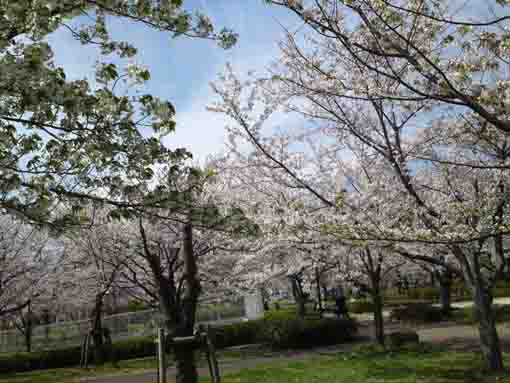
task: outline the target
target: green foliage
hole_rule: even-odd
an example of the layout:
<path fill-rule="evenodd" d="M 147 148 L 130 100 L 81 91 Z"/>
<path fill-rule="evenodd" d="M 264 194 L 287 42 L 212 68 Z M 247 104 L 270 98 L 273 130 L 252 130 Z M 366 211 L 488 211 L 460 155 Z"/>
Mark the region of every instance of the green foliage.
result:
<path fill-rule="evenodd" d="M 414 299 L 411 299 L 406 296 L 407 297 L 397 297 L 385 298 L 384 301 L 384 306 L 387 308 L 393 308 L 407 305 L 412 304 L 425 304 L 430 303 L 430 301 Z"/>
<path fill-rule="evenodd" d="M 265 343 L 276 349 L 299 348 L 306 348 L 341 343 L 352 339 L 357 330 L 357 326 L 354 321 L 331 319 L 299 319 L 293 314 L 288 312 L 283 314 L 275 312 L 263 319 L 238 323 L 215 328 L 215 343 L 217 348 L 223 348 L 255 343 Z"/>
<path fill-rule="evenodd" d="M 368 313 L 373 312 L 373 305 L 371 301 L 367 299 L 361 299 L 351 302 L 349 302 L 348 305 L 349 312 L 356 313 L 354 314 Z"/>
<path fill-rule="evenodd" d="M 125 360 L 129 359 L 147 357 L 156 355 L 156 346 L 154 338 L 150 337 L 138 337 L 136 338 L 132 338 L 120 341 L 114 343 L 114 355 L 117 360 Z"/>
<path fill-rule="evenodd" d="M 439 322 L 443 320 L 443 314 L 440 308 L 427 304 L 420 303 L 416 304 L 410 304 L 402 307 L 396 308 L 391 311 L 390 316 L 392 319 L 401 321 L 405 322 L 416 323 L 432 323 Z"/>
<path fill-rule="evenodd" d="M 134 300 L 130 300 L 127 305 L 126 310 L 126 312 L 133 312 L 146 310 L 150 308 L 147 304 L 141 301 Z"/>
<path fill-rule="evenodd" d="M 267 320 L 291 320 L 297 318 L 297 312 L 295 307 L 288 307 L 284 309 L 274 310 L 269 310 L 264 313 L 264 318 Z"/>
<path fill-rule="evenodd" d="M 133 202 L 134 192 L 147 191 L 146 184 L 154 184 L 154 166 L 181 166 L 191 155 L 183 149 L 169 150 L 161 139 L 175 129 L 175 109 L 169 101 L 150 95 L 141 95 L 126 91 L 132 86 L 141 86 L 151 79 L 149 69 L 134 64 L 112 63 L 117 58 L 133 58 L 138 50 L 128 41 L 116 41 L 111 37 L 108 17 L 122 18 L 132 23 L 139 23 L 172 36 L 182 35 L 214 40 L 222 47 L 229 48 L 237 41 L 237 35 L 228 29 L 215 30 L 209 18 L 204 14 L 185 9 L 181 0 L 162 6 L 159 1 L 108 1 L 104 2 L 69 0 L 64 1 L 42 0 L 37 2 L 21 0 L 17 1 L 2 1 L 0 7 L 0 66 L 0 163 L 0 191 L 3 195 L 0 208 L 40 223 L 50 223 L 56 228 L 81 223 L 84 218 L 75 212 L 93 201 L 99 204 L 116 201 L 112 205 L 126 207 Z M 94 86 L 87 79 L 71 80 L 66 77 L 64 68 L 57 67 L 52 48 L 46 37 L 61 26 L 63 21 L 68 21 L 66 30 L 79 44 L 96 46 L 99 58 L 96 66 L 89 69 L 95 72 Z M 61 201 L 66 205 L 74 207 L 72 213 L 51 214 Z M 84 14 L 91 16 L 82 23 L 70 22 L 75 18 Z M 158 200 L 168 201 L 171 197 L 160 195 Z"/>
<path fill-rule="evenodd" d="M 416 288 L 409 290 L 408 295 L 409 298 L 419 300 L 431 301 L 435 301 L 439 300 L 440 292 L 439 293 L 439 288 L 435 287 L 422 287 L 420 288 Z"/>
<path fill-rule="evenodd" d="M 477 312 L 474 307 L 464 307 L 466 308 L 458 309 L 454 310 L 453 317 L 456 322 L 467 324 L 474 324 L 478 323 L 478 316 Z M 497 323 L 510 322 L 510 305 L 493 305 L 493 312 Z"/>
<path fill-rule="evenodd" d="M 272 349 L 288 349 L 311 348 L 319 346 L 330 345 L 351 341 L 357 330 L 357 326 L 355 322 L 351 320 L 327 319 L 319 319 L 309 320 L 296 318 L 291 320 L 275 320 L 267 321 L 263 329 L 262 337 L 265 343 L 269 343 Z"/>
<path fill-rule="evenodd" d="M 0 354 L 0 373 L 7 373 L 28 371 L 77 366 L 80 362 L 81 348 L 77 346 L 66 348 L 27 353 Z M 114 355 L 117 360 L 123 360 L 150 356 L 154 356 L 156 352 L 156 346 L 152 337 L 140 337 L 121 341 L 115 342 L 113 346 L 113 351 Z"/>
<path fill-rule="evenodd" d="M 408 344 L 419 344 L 419 337 L 417 333 L 413 331 L 401 331 L 399 332 L 395 332 L 385 335 L 385 344 L 391 349 L 395 349 Z"/>
<path fill-rule="evenodd" d="M 262 329 L 265 324 L 265 320 L 252 320 L 250 321 L 236 323 L 214 328 L 214 342 L 216 347 L 220 349 L 230 347 L 249 344 L 257 343 L 261 341 L 261 336 L 260 336 Z"/>
<path fill-rule="evenodd" d="M 501 280 L 503 281 L 497 281 L 494 288 L 493 289 L 493 297 L 495 298 L 499 298 L 510 297 L 510 283 L 509 281 L 505 281 Z"/>

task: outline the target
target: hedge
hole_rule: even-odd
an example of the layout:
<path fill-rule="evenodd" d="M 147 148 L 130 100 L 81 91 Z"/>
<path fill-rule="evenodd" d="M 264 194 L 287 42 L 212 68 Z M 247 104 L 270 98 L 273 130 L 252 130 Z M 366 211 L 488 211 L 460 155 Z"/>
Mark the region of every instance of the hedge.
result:
<path fill-rule="evenodd" d="M 303 348 L 340 343 L 346 341 L 351 340 L 357 330 L 355 321 L 331 319 L 299 319 L 292 313 L 287 311 L 268 318 L 231 324 L 213 328 L 215 346 L 219 349 L 254 343 L 264 343 L 269 345 L 273 348 Z M 77 366 L 80 362 L 81 348 L 77 346 L 59 349 L 26 353 L 0 354 L 0 374 Z M 137 337 L 113 343 L 113 350 L 116 360 L 123 360 L 156 356 L 156 345 L 153 337 Z"/>
<path fill-rule="evenodd" d="M 0 354 L 0 373 L 8 373 L 57 368 L 77 366 L 80 362 L 81 352 L 81 347 L 76 346 L 59 349 L 33 352 L 29 353 L 25 352 L 4 354 Z M 156 346 L 152 337 L 137 337 L 125 340 L 114 342 L 113 347 L 114 354 L 117 360 L 122 360 L 154 356 L 156 352 Z"/>
<path fill-rule="evenodd" d="M 359 300 L 353 301 L 348 303 L 348 308 L 349 312 L 355 313 L 358 314 L 365 313 L 369 313 L 373 312 L 373 304 L 371 300 L 365 299 L 361 299 Z"/>
<path fill-rule="evenodd" d="M 406 306 L 393 309 L 390 314 L 390 319 L 413 323 L 421 323 L 419 322 L 432 323 L 442 321 L 444 316 L 441 309 L 428 304 L 418 303 L 420 304 L 410 304 Z"/>
<path fill-rule="evenodd" d="M 257 343 L 265 343 L 275 349 L 292 348 L 307 348 L 341 343 L 352 339 L 357 330 L 357 324 L 352 320 L 326 319 L 301 319 L 292 314 L 273 314 L 268 318 L 243 322 L 219 327 L 214 329 L 214 341 L 217 348 L 222 348 Z"/>
<path fill-rule="evenodd" d="M 357 331 L 356 323 L 352 320 L 341 319 L 317 319 L 309 320 L 296 318 L 291 320 L 280 320 L 266 321 L 266 325 L 262 327 L 262 331 L 261 335 L 263 343 L 267 343 L 274 349 L 291 349 L 310 348 L 320 346 L 332 345 L 341 343 L 351 341 Z"/>

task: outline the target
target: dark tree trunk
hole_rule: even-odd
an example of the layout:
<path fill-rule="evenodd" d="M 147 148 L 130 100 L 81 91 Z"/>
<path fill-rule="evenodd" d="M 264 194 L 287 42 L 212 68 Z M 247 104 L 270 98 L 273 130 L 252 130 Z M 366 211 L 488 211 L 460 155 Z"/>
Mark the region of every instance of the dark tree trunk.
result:
<path fill-rule="evenodd" d="M 29 302 L 28 309 L 25 321 L 24 337 L 25 339 L 26 351 L 30 353 L 32 350 L 32 343 L 33 325 L 33 321 L 32 314 L 31 305 Z"/>
<path fill-rule="evenodd" d="M 476 310 L 479 322 L 479 328 L 480 344 L 485 363 L 487 368 L 492 371 L 498 371 L 503 369 L 503 361 L 499 337 L 497 332 L 495 319 L 490 296 L 482 289 L 476 287 L 473 293 L 475 301 L 475 310 Z"/>
<path fill-rule="evenodd" d="M 198 269 L 193 249 L 193 233 L 191 224 L 185 224 L 183 228 L 184 271 L 186 284 L 186 293 L 183 299 L 182 314 L 177 333 L 181 336 L 192 336 L 195 323 L 195 318 L 196 310 L 201 289 L 201 285 L 198 275 Z M 175 353 L 177 374 L 176 375 L 176 383 L 198 383 L 198 374 L 195 362 L 193 349 L 185 348 L 180 349 L 176 348 Z"/>
<path fill-rule="evenodd" d="M 28 327 L 25 330 L 24 339 L 25 337 L 26 352 L 30 353 L 32 349 L 32 329 Z"/>
<path fill-rule="evenodd" d="M 321 293 L 320 276 L 320 274 L 318 268 L 316 268 L 315 271 L 315 278 L 317 294 L 317 307 L 321 317 L 322 317 L 322 309 L 323 309 Z"/>
<path fill-rule="evenodd" d="M 94 308 L 92 312 L 92 336 L 94 347 L 94 362 L 97 364 L 101 364 L 105 362 L 106 358 L 106 353 L 103 335 L 102 317 L 103 303 L 103 298 L 102 294 L 97 294 L 96 296 Z"/>
<path fill-rule="evenodd" d="M 481 274 L 481 266 L 479 262 L 479 254 L 476 253 L 466 254 L 464 249 L 454 245 L 451 249 L 459 262 L 461 266 L 465 281 L 468 285 L 471 291 L 475 304 L 474 308 L 477 314 L 479 322 L 479 331 L 480 345 L 485 364 L 488 369 L 492 371 L 499 371 L 503 369 L 503 361 L 499 337 L 497 332 L 495 319 L 492 306 L 492 300 L 489 287 Z"/>
<path fill-rule="evenodd" d="M 293 296 L 297 306 L 297 312 L 298 316 L 302 318 L 305 317 L 306 313 L 306 301 L 302 292 L 302 291 L 299 280 L 296 276 L 289 276 L 290 281 L 291 283 Z"/>
<path fill-rule="evenodd" d="M 373 300 L 374 328 L 375 326 L 375 339 L 380 345 L 384 346 L 385 340 L 384 325 L 383 310 L 383 306 L 382 299 L 380 294 L 377 290 L 372 298 Z"/>
<path fill-rule="evenodd" d="M 326 286 L 322 286 L 324 300 L 327 301 L 329 297 L 328 291 Z"/>
<path fill-rule="evenodd" d="M 175 351 L 176 367 L 177 372 L 176 377 L 176 383 L 194 383 L 198 382 L 198 374 L 195 362 L 195 358 L 194 351 L 189 349 L 183 349 L 181 350 Z"/>
<path fill-rule="evenodd" d="M 187 337 L 193 335 L 198 298 L 201 291 L 201 286 L 193 246 L 193 232 L 191 223 L 184 224 L 182 229 L 183 249 L 182 257 L 184 270 L 182 284 L 177 288 L 174 269 L 170 268 L 165 276 L 161 263 L 160 254 L 151 250 L 141 219 L 140 222 L 140 232 L 143 241 L 145 258 L 148 262 L 157 285 L 161 311 L 165 318 L 165 324 L 170 338 L 179 337 Z M 175 357 L 177 374 L 175 379 L 179 383 L 198 383 L 198 375 L 194 357 L 194 350 L 184 345 L 174 345 L 173 352 Z M 173 251 L 172 259 L 177 260 L 179 248 L 166 249 L 167 256 Z"/>
<path fill-rule="evenodd" d="M 440 303 L 442 311 L 446 314 L 450 313 L 451 309 L 451 287 L 452 283 L 451 276 L 447 275 L 443 275 L 438 278 L 439 283 L 440 295 Z"/>

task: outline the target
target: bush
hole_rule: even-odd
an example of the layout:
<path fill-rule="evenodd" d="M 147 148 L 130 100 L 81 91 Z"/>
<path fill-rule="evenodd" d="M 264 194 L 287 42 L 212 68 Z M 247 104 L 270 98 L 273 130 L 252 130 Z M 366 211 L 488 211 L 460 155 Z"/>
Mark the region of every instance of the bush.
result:
<path fill-rule="evenodd" d="M 216 327 L 213 329 L 214 337 L 214 343 L 217 348 L 223 348 L 256 343 L 261 341 L 261 330 L 264 325 L 264 320 L 254 320 L 238 323 L 226 325 L 220 327 Z"/>
<path fill-rule="evenodd" d="M 443 314 L 440 308 L 432 306 L 428 304 L 410 304 L 403 307 L 393 309 L 390 314 L 390 318 L 392 319 L 406 322 L 417 323 L 423 322 L 428 323 L 438 322 L 443 320 Z"/>
<path fill-rule="evenodd" d="M 510 287 L 507 282 L 502 281 L 498 281 L 493 289 L 492 293 L 494 298 L 501 298 L 510 297 Z"/>
<path fill-rule="evenodd" d="M 352 339 L 357 330 L 356 323 L 348 320 L 326 319 L 300 319 L 291 314 L 280 315 L 282 312 L 273 312 L 263 319 L 243 322 L 214 328 L 214 343 L 218 349 L 256 343 L 265 343 L 276 349 L 293 348 L 308 348 L 318 346 L 336 344 Z"/>
<path fill-rule="evenodd" d="M 474 306 L 472 307 L 468 307 L 456 310 L 454 316 L 457 321 L 462 323 L 473 324 L 478 323 L 478 314 Z M 496 322 L 501 323 L 510 321 L 510 305 L 493 305 L 493 310 Z"/>
<path fill-rule="evenodd" d="M 390 348 L 398 348 L 404 345 L 411 344 L 419 344 L 419 337 L 417 333 L 412 331 L 398 331 L 400 332 L 395 332 L 385 335 L 385 344 Z"/>
<path fill-rule="evenodd" d="M 435 287 L 419 287 L 421 288 L 416 288 L 410 289 L 407 295 L 410 298 L 416 300 L 432 301 L 436 301 L 439 300 L 440 294 L 439 288 Z"/>
<path fill-rule="evenodd" d="M 79 365 L 81 356 L 81 347 L 77 346 L 65 348 L 27 353 L 26 352 L 20 353 L 0 354 L 0 373 L 8 373 L 57 368 L 70 367 Z M 149 337 L 141 337 L 115 342 L 113 345 L 113 353 L 117 360 L 122 360 L 152 356 L 155 356 L 156 348 L 153 338 Z"/>
<path fill-rule="evenodd" d="M 363 300 L 359 300 L 353 301 L 348 303 L 348 308 L 349 312 L 355 313 L 357 314 L 373 312 L 373 305 L 371 301 L 366 299 L 361 299 Z"/>
<path fill-rule="evenodd" d="M 274 349 L 305 348 L 337 344 L 352 340 L 357 330 L 356 322 L 349 320 L 330 319 L 310 320 L 296 319 L 277 321 L 279 320 L 266 321 L 262 334 L 262 339 Z"/>
<path fill-rule="evenodd" d="M 435 287 L 425 287 L 417 289 L 419 292 L 419 299 L 434 301 L 438 301 L 440 297 L 440 292 L 439 288 Z"/>
<path fill-rule="evenodd" d="M 124 360 L 137 358 L 141 358 L 151 356 L 155 356 L 157 348 L 154 338 L 150 337 L 139 337 L 135 338 L 131 338 L 113 343 L 113 351 L 114 355 L 117 360 Z"/>
<path fill-rule="evenodd" d="M 385 298 L 384 303 L 384 307 L 389 308 L 397 308 L 401 306 L 405 306 L 413 304 L 429 304 L 429 301 L 413 299 L 409 299 L 407 296 L 402 298 L 401 297 L 397 298 L 394 297 L 390 298 Z"/>
<path fill-rule="evenodd" d="M 274 320 L 291 320 L 297 318 L 297 312 L 295 308 L 285 308 L 287 309 L 273 310 L 269 310 L 264 313 L 264 319 L 269 321 Z"/>

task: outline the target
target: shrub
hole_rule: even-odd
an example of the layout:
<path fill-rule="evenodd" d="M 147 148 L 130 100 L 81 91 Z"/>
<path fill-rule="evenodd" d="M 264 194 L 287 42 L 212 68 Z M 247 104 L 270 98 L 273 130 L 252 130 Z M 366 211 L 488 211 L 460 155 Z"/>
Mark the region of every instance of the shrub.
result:
<path fill-rule="evenodd" d="M 431 301 L 435 301 L 439 300 L 440 294 L 439 288 L 435 287 L 421 287 L 417 288 L 414 288 L 409 290 L 407 295 L 409 299 L 418 300 Z"/>
<path fill-rule="evenodd" d="M 419 337 L 417 333 L 413 331 L 400 331 L 396 332 L 385 335 L 385 344 L 390 348 L 398 348 L 404 345 L 409 344 L 415 344 L 419 343 Z"/>
<path fill-rule="evenodd" d="M 238 323 L 226 325 L 219 327 L 214 327 L 213 331 L 214 335 L 214 343 L 217 348 L 223 348 L 256 343 L 261 341 L 261 329 L 264 324 L 264 320 L 254 320 Z"/>
<path fill-rule="evenodd" d="M 440 308 L 432 306 L 428 304 L 419 303 L 421 304 L 410 304 L 406 306 L 393 309 L 390 314 L 390 318 L 396 320 L 407 322 L 416 323 L 424 322 L 429 323 L 438 322 L 443 319 L 443 314 Z"/>
<path fill-rule="evenodd" d="M 0 354 L 0 373 L 8 373 L 57 368 L 70 367 L 79 365 L 81 356 L 81 347 L 75 346 L 66 348 L 26 353 Z M 113 345 L 113 353 L 117 360 L 121 360 L 145 357 L 154 356 L 156 352 L 156 346 L 152 337 L 140 337 L 116 342 Z"/>
<path fill-rule="evenodd" d="M 4 373 L 21 372 L 35 370 L 64 367 L 78 365 L 80 361 L 80 347 L 72 347 L 70 348 L 60 349 L 37 352 L 25 353 L 27 352 L 2 355 L 0 355 L 0 373 Z"/>
<path fill-rule="evenodd" d="M 474 306 L 472 307 L 467 307 L 456 311 L 455 316 L 456 320 L 463 323 L 467 323 L 471 324 L 478 323 L 478 314 Z M 510 306 L 506 305 L 494 305 L 493 310 L 496 322 L 501 323 L 510 321 Z"/>
<path fill-rule="evenodd" d="M 384 307 L 387 308 L 397 308 L 402 306 L 406 306 L 412 304 L 429 304 L 429 301 L 410 299 L 406 297 L 407 298 L 401 298 L 395 299 L 397 298 L 385 299 L 384 302 Z"/>
<path fill-rule="evenodd" d="M 355 313 L 357 314 L 373 312 L 373 305 L 371 301 L 366 299 L 361 299 L 363 300 L 359 300 L 353 301 L 348 303 L 348 308 L 349 312 Z"/>
<path fill-rule="evenodd" d="M 357 329 L 355 321 L 332 319 L 300 319 L 290 314 L 282 315 L 273 312 L 264 319 L 248 321 L 214 328 L 214 342 L 218 349 L 256 343 L 265 343 L 276 349 L 291 348 L 307 348 L 324 345 L 337 344 L 352 339 Z"/>
<path fill-rule="evenodd" d="M 295 308 L 285 308 L 287 309 L 274 310 L 270 310 L 266 311 L 264 315 L 264 319 L 269 321 L 274 320 L 291 320 L 297 318 L 297 312 Z"/>
<path fill-rule="evenodd" d="M 499 298 L 510 297 L 510 286 L 499 285 L 496 285 L 492 292 L 494 298 Z"/>
<path fill-rule="evenodd" d="M 137 358 L 141 358 L 151 356 L 155 356 L 157 347 L 154 338 L 150 337 L 137 337 L 119 341 L 114 343 L 113 347 L 113 351 L 114 355 L 117 360 L 124 360 Z"/>
<path fill-rule="evenodd" d="M 434 301 L 438 301 L 440 296 L 440 293 L 439 288 L 435 287 L 425 287 L 417 289 L 419 293 L 419 299 Z"/>
<path fill-rule="evenodd" d="M 329 319 L 312 320 L 300 319 L 296 318 L 291 320 L 279 320 L 265 321 L 262 334 L 262 340 L 270 345 L 274 349 L 303 348 L 310 348 L 318 346 L 331 345 L 340 343 L 352 340 L 357 330 L 356 322 L 349 320 Z"/>

